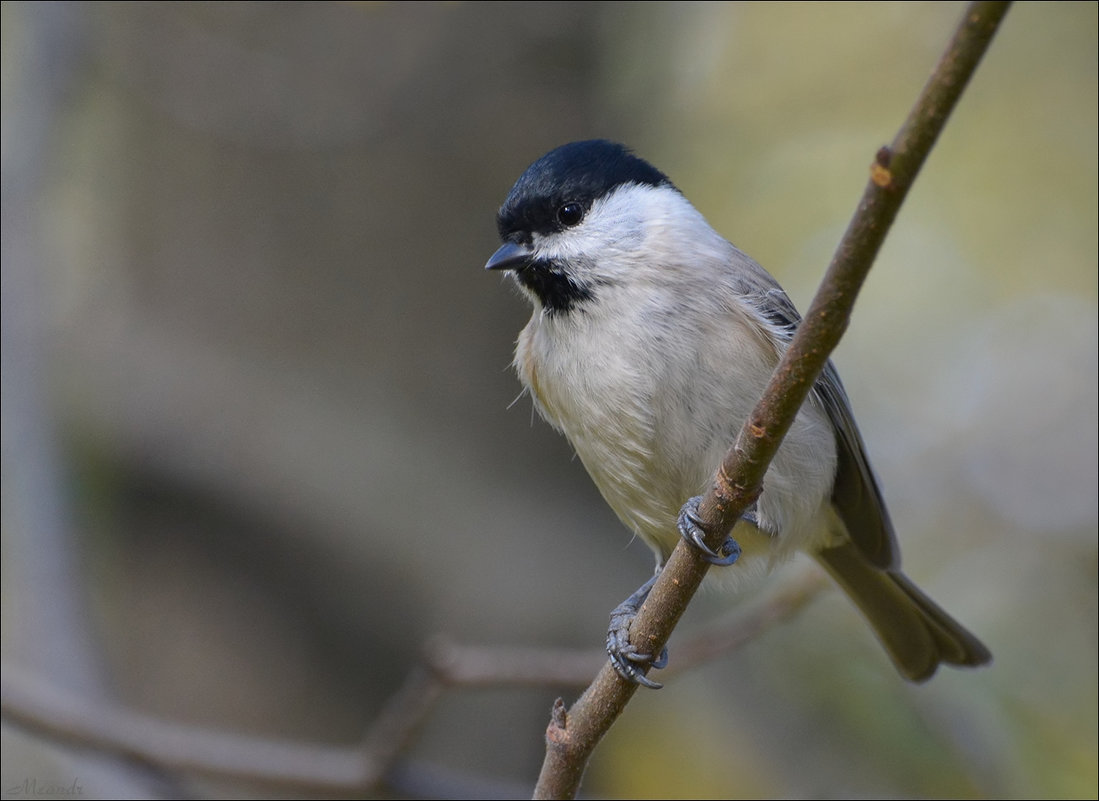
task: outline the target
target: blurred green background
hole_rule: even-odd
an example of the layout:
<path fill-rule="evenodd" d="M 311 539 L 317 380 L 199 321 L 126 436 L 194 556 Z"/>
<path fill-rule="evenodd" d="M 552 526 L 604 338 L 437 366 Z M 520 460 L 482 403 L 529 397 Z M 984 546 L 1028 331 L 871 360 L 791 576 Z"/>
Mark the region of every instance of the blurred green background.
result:
<path fill-rule="evenodd" d="M 508 363 L 529 309 L 513 289 L 481 268 L 496 246 L 494 211 L 521 170 L 552 146 L 594 135 L 624 141 L 667 173 L 719 230 L 768 268 L 805 307 L 860 195 L 874 151 L 893 137 L 965 8 L 955 3 L 231 3 L 3 3 L 3 661 L 65 689 L 187 723 L 320 743 L 351 744 L 412 666 L 425 639 L 440 631 L 462 642 L 600 647 L 608 611 L 648 575 L 652 559 L 605 507 L 565 442 L 533 416 Z M 794 620 L 634 701 L 597 753 L 583 788 L 588 797 L 1097 797 L 1097 4 L 1028 2 L 1014 6 L 899 217 L 836 355 L 903 543 L 906 571 L 994 650 L 990 670 L 943 671 L 923 687 L 905 685 L 848 602 L 830 591 Z M 441 704 L 406 761 L 407 773 L 445 777 L 430 794 L 524 795 L 534 786 L 551 699 L 576 689 L 455 691 Z M 155 780 L 3 725 L 3 794 L 78 779 L 87 797 L 268 795 L 269 789 L 180 777 Z M 706 595 L 687 614 L 684 630 L 703 628 L 729 601 Z"/>

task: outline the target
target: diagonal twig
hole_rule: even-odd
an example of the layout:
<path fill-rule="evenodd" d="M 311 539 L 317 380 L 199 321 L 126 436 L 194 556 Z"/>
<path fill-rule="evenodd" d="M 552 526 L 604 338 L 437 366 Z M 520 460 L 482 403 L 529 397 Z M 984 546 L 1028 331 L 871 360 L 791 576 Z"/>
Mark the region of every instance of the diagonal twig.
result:
<path fill-rule="evenodd" d="M 758 497 L 766 469 L 848 323 L 855 298 L 906 195 L 1010 5 L 1002 2 L 975 2 L 968 6 L 945 52 L 890 147 L 880 148 L 872 165 L 870 181 L 810 307 L 764 393 L 717 472 L 712 486 L 698 508 L 709 546 L 716 550 L 745 509 Z M 568 711 L 558 699 L 547 730 L 547 753 L 534 794 L 534 798 L 574 798 L 592 752 L 639 686 L 621 679 L 607 663 L 595 680 Z M 630 630 L 633 643 L 659 654 L 709 567 L 698 551 L 678 544 Z"/>

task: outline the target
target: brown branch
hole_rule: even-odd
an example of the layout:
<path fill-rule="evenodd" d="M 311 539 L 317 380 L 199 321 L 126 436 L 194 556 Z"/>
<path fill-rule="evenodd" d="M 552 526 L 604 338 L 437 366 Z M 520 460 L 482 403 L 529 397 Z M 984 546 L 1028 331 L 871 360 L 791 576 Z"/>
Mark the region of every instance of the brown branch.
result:
<path fill-rule="evenodd" d="M 719 469 L 712 486 L 699 507 L 708 545 L 715 550 L 747 507 L 758 497 L 766 469 L 847 325 L 858 292 L 907 193 L 1009 7 L 1009 2 L 973 2 L 968 8 L 944 54 L 892 144 L 878 151 L 865 192 L 813 301 L 763 395 Z M 547 751 L 534 798 L 574 798 L 591 753 L 636 691 L 637 685 L 621 679 L 607 662 L 594 681 L 568 712 L 560 702 L 555 706 L 547 733 Z M 709 567 L 697 550 L 678 544 L 631 629 L 632 642 L 659 654 Z"/>
<path fill-rule="evenodd" d="M 399 790 L 415 769 L 394 770 L 440 697 L 448 688 L 576 686 L 583 687 L 606 658 L 603 649 L 554 649 L 460 645 L 437 639 L 424 648 L 424 663 L 416 667 L 387 702 L 360 742 L 350 746 L 325 746 L 232 734 L 195 726 L 181 725 L 111 705 L 91 702 L 46 683 L 9 664 L 3 665 L 0 692 L 4 720 L 61 743 L 131 758 L 160 768 L 213 777 L 233 779 L 315 793 L 359 794 L 377 790 L 382 784 Z M 740 647 L 766 628 L 802 609 L 824 584 L 816 570 L 729 621 L 707 628 L 680 642 L 675 673 L 712 659 L 715 653 Z"/>

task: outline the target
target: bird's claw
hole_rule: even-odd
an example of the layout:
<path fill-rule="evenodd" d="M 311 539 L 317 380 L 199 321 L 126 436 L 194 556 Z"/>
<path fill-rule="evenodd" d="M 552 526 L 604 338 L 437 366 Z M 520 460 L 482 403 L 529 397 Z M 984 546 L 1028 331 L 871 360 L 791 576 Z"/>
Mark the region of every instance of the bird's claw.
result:
<path fill-rule="evenodd" d="M 630 627 L 660 572 L 658 572 L 620 605 L 612 611 L 607 635 L 606 646 L 612 667 L 624 680 L 653 689 L 660 689 L 663 685 L 647 677 L 646 672 L 651 669 L 661 669 L 668 664 L 668 652 L 666 646 L 658 656 L 640 652 L 637 647 L 630 643 Z"/>
<path fill-rule="evenodd" d="M 680 511 L 677 522 L 677 526 L 681 536 L 691 545 L 701 552 L 704 559 L 714 565 L 723 566 L 731 565 L 737 561 L 741 552 L 739 544 L 731 535 L 726 537 L 717 552 L 710 548 L 705 541 L 706 532 L 702 528 L 698 507 L 702 497 L 693 497 L 686 502 Z"/>
<path fill-rule="evenodd" d="M 654 658 L 652 654 L 639 653 L 634 646 L 628 645 L 626 651 L 612 651 L 608 639 L 608 651 L 612 666 L 619 675 L 627 681 L 638 684 L 651 689 L 660 689 L 664 685 L 651 679 L 645 674 L 648 669 L 660 669 L 666 666 L 668 662 L 668 654 L 666 646 L 662 651 L 659 657 Z"/>
<path fill-rule="evenodd" d="M 649 669 L 661 669 L 668 664 L 668 652 L 665 646 L 659 655 L 641 652 L 630 641 L 630 626 L 648 595 L 659 574 L 659 568 L 657 573 L 621 604 L 612 611 L 607 635 L 606 646 L 613 668 L 625 680 L 658 690 L 663 685 L 648 678 L 646 674 Z M 715 565 L 730 565 L 737 561 L 742 550 L 734 538 L 728 536 L 716 552 L 706 544 L 698 509 L 701 497 L 694 497 L 687 501 L 680 512 L 677 523 L 681 536 L 702 553 L 704 559 Z M 755 524 L 754 510 L 750 510 L 744 517 Z"/>

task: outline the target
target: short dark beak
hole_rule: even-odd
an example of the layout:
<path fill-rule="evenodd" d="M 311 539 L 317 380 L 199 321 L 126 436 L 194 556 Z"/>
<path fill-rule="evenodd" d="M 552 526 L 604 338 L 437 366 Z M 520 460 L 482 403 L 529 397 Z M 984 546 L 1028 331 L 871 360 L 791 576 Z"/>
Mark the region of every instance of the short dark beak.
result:
<path fill-rule="evenodd" d="M 490 257 L 485 266 L 485 270 L 519 270 L 528 265 L 533 259 L 533 252 L 525 247 L 512 243 L 505 243 Z"/>

